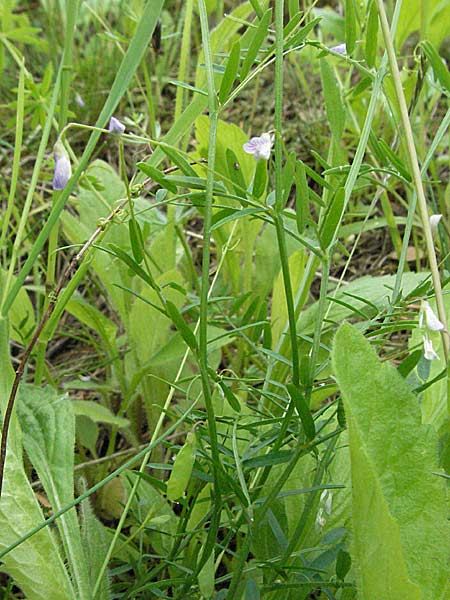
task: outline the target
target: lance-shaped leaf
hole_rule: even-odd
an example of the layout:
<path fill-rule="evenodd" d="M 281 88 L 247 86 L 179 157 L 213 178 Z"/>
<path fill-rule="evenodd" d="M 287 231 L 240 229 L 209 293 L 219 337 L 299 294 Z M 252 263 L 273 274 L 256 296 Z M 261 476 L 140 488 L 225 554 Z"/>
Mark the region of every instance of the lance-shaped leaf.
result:
<path fill-rule="evenodd" d="M 447 588 L 446 562 L 449 528 L 446 516 L 445 480 L 437 475 L 437 438 L 431 426 L 422 425 L 419 404 L 405 381 L 392 366 L 380 361 L 368 342 L 354 327 L 344 323 L 337 332 L 333 350 L 334 369 L 343 397 L 348 422 L 352 480 L 352 500 L 354 539 L 354 560 L 358 567 L 360 595 L 365 600 L 391 600 L 396 597 L 411 600 L 444 600 Z"/>

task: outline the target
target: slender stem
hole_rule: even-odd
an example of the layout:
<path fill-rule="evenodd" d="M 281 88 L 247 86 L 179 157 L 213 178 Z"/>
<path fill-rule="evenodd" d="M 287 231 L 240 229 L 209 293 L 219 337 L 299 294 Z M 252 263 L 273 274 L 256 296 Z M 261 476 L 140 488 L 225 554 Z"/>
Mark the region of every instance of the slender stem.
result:
<path fill-rule="evenodd" d="M 446 314 L 439 271 L 429 218 L 426 199 L 411 124 L 409 118 L 407 105 L 401 81 L 401 77 L 384 5 L 382 0 L 376 0 L 378 8 L 381 26 L 387 52 L 401 118 L 403 130 L 408 151 L 408 155 L 418 202 L 419 213 L 421 218 L 432 279 L 436 298 L 436 302 L 439 318 L 444 325 L 444 329 L 441 333 L 444 353 L 446 362 L 448 362 L 450 340 L 447 325 Z"/>
<path fill-rule="evenodd" d="M 195 569 L 195 575 L 199 572 L 208 558 L 214 550 L 219 526 L 221 510 L 221 500 L 220 479 L 221 465 L 219 452 L 214 408 L 212 403 L 211 384 L 208 372 L 208 342 L 207 338 L 210 255 L 213 195 L 218 119 L 218 102 L 215 88 L 208 19 L 205 0 L 198 0 L 198 5 L 205 62 L 208 94 L 209 120 L 210 128 L 209 132 L 208 165 L 206 182 L 203 231 L 202 268 L 199 321 L 199 346 L 198 361 L 201 374 L 203 396 L 206 410 L 211 448 L 212 466 L 214 483 L 213 506 L 212 516 L 207 538 L 202 550 L 201 557 Z"/>
<path fill-rule="evenodd" d="M 299 360 L 295 312 L 292 286 L 283 220 L 283 195 L 282 134 L 283 88 L 283 30 L 284 0 L 277 0 L 275 7 L 275 28 L 276 32 L 275 49 L 275 127 L 276 131 L 275 152 L 275 203 L 274 218 L 284 284 L 289 325 L 289 330 L 292 354 L 292 381 L 297 387 L 300 381 L 299 372 Z"/>

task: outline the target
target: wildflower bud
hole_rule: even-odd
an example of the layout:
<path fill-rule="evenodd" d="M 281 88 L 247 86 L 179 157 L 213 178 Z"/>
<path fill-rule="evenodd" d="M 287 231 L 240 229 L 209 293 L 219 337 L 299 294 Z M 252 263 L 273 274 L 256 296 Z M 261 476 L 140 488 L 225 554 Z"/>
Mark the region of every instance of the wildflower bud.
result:
<path fill-rule="evenodd" d="M 329 48 L 329 50 L 333 52 L 342 55 L 346 55 L 347 53 L 346 44 L 345 42 L 340 44 Z"/>
<path fill-rule="evenodd" d="M 108 131 L 112 133 L 116 133 L 120 134 L 124 133 L 125 129 L 125 125 L 118 119 L 114 117 L 111 117 L 109 124 Z"/>
<path fill-rule="evenodd" d="M 438 225 L 440 221 L 442 218 L 442 214 L 434 214 L 430 216 L 429 221 L 432 235 L 434 236 L 437 230 Z"/>
<path fill-rule="evenodd" d="M 59 139 L 53 148 L 54 156 L 54 176 L 52 185 L 54 190 L 63 190 L 72 175 L 71 163 L 68 155 L 61 141 Z"/>
<path fill-rule="evenodd" d="M 432 360 L 439 359 L 439 358 L 438 354 L 434 350 L 432 342 L 428 337 L 424 336 L 423 338 L 424 348 L 424 355 L 425 359 L 430 361 Z"/>
<path fill-rule="evenodd" d="M 273 136 L 269 133 L 264 133 L 257 137 L 252 137 L 249 142 L 246 142 L 243 146 L 244 151 L 249 154 L 252 154 L 256 160 L 262 159 L 269 160 L 273 142 Z"/>

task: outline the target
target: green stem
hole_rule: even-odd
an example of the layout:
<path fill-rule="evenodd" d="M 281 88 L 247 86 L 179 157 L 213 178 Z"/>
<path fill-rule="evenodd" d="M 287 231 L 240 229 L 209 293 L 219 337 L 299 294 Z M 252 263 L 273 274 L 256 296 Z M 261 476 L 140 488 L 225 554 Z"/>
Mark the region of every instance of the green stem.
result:
<path fill-rule="evenodd" d="M 300 383 L 299 368 L 299 360 L 295 312 L 292 285 L 290 274 L 289 263 L 283 219 L 283 172 L 282 157 L 283 153 L 282 142 L 283 82 L 283 30 L 284 0 L 277 0 L 275 7 L 275 28 L 276 32 L 275 49 L 275 125 L 276 132 L 275 151 L 275 201 L 274 220 L 276 231 L 282 271 L 289 325 L 289 330 L 292 354 L 292 381 L 297 387 Z"/>

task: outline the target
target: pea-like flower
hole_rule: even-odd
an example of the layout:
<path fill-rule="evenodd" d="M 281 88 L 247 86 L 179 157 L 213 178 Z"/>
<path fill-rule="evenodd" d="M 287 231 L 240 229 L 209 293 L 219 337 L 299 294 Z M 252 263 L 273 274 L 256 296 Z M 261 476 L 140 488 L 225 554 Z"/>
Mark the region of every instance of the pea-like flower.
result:
<path fill-rule="evenodd" d="M 69 157 L 61 141 L 58 140 L 53 148 L 54 158 L 54 176 L 52 185 L 54 190 L 63 190 L 72 175 L 72 170 Z"/>
<path fill-rule="evenodd" d="M 340 44 L 329 48 L 329 50 L 335 53 L 342 55 L 346 55 L 347 53 L 346 43 L 345 42 Z"/>
<path fill-rule="evenodd" d="M 431 331 L 443 331 L 444 327 L 443 323 L 439 319 L 431 307 L 428 301 L 423 301 L 422 310 L 419 320 L 419 324 L 422 328 L 424 316 L 426 327 Z"/>
<path fill-rule="evenodd" d="M 437 230 L 438 225 L 440 221 L 442 218 L 442 214 L 434 214 L 430 216 L 429 221 L 432 234 L 434 236 Z"/>
<path fill-rule="evenodd" d="M 431 339 L 428 338 L 428 336 L 423 336 L 424 350 L 424 355 L 425 359 L 430 361 L 432 360 L 439 359 L 439 355 L 435 352 Z"/>
<path fill-rule="evenodd" d="M 118 119 L 113 116 L 110 119 L 109 124 L 108 131 L 112 133 L 116 133 L 120 134 L 124 133 L 125 129 L 125 125 Z"/>
<path fill-rule="evenodd" d="M 256 160 L 262 159 L 269 160 L 273 142 L 273 136 L 269 133 L 263 133 L 258 137 L 252 137 L 249 142 L 243 143 L 243 148 L 246 153 L 253 155 Z"/>

